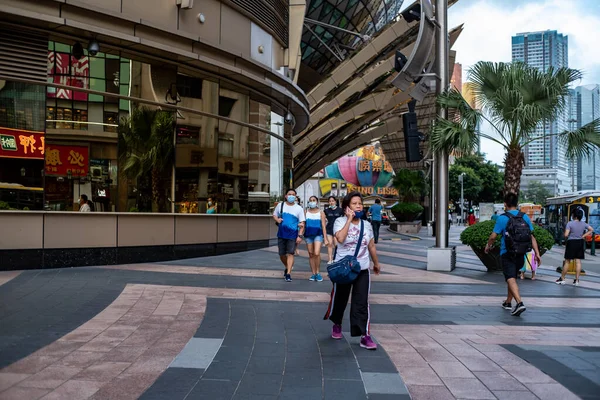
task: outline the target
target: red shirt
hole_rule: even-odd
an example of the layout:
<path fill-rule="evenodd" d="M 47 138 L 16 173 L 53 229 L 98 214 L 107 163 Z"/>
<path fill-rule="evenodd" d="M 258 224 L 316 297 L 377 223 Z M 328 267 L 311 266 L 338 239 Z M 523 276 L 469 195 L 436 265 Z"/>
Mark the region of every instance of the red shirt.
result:
<path fill-rule="evenodd" d="M 475 214 L 470 214 L 468 217 L 468 224 L 471 225 L 475 224 L 476 220 L 475 216 L 473 215 Z"/>

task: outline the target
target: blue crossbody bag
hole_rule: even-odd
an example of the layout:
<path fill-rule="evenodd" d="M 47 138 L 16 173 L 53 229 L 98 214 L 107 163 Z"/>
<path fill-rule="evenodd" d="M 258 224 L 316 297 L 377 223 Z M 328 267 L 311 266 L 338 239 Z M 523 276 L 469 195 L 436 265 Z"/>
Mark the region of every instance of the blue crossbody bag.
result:
<path fill-rule="evenodd" d="M 327 270 L 329 278 L 333 283 L 344 284 L 348 284 L 354 282 L 361 270 L 361 266 L 357 259 L 357 257 L 362 241 L 364 230 L 364 221 L 360 220 L 360 232 L 355 252 L 353 256 L 344 256 L 341 260 L 328 265 Z"/>

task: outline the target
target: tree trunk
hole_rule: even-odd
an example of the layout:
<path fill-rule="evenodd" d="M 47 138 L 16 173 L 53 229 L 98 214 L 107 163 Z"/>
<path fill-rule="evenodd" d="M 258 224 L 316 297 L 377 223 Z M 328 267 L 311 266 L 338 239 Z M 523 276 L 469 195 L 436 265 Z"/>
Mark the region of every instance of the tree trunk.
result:
<path fill-rule="evenodd" d="M 160 201 L 161 189 L 160 191 L 161 183 L 161 179 L 159 171 L 154 167 L 151 172 L 152 188 L 152 212 L 163 212 L 160 209 Z"/>
<path fill-rule="evenodd" d="M 522 150 L 518 147 L 513 147 L 508 150 L 505 159 L 504 196 L 508 193 L 514 193 L 519 196 L 521 176 L 525 160 Z"/>

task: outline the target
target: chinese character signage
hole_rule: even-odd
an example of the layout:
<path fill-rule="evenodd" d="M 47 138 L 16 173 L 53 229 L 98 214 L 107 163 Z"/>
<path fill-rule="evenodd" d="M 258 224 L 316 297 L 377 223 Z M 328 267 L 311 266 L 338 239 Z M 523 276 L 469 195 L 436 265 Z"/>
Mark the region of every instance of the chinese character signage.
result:
<path fill-rule="evenodd" d="M 27 131 L 7 128 L 0 128 L 0 157 L 11 158 L 40 159 L 44 159 L 45 150 L 44 135 L 42 132 Z"/>
<path fill-rule="evenodd" d="M 72 177 L 83 176 L 87 176 L 89 169 L 89 154 L 88 147 L 60 145 L 53 145 L 51 144 L 46 147 L 46 152 L 45 171 L 47 175 L 67 176 L 70 170 Z"/>

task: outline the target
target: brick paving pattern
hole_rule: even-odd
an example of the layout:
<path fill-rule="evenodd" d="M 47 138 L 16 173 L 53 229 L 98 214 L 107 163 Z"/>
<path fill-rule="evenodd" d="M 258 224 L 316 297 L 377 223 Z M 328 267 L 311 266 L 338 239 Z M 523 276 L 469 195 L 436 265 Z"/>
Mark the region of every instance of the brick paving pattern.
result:
<path fill-rule="evenodd" d="M 336 342 L 330 338 L 331 323 L 322 320 L 331 287 L 330 282 L 309 282 L 307 252 L 302 248 L 289 284 L 284 282 L 275 248 L 216 257 L 118 266 L 0 273 L 0 399 L 345 399 L 600 399 L 600 279 L 590 273 L 580 287 L 554 285 L 555 273 L 543 269 L 537 281 L 519 281 L 528 310 L 518 319 L 500 307 L 506 289 L 501 275 L 486 273 L 477 259 L 467 248 L 458 247 L 458 269 L 451 273 L 425 272 L 426 250 L 432 240 L 402 240 L 383 230 L 378 247 L 383 273 L 373 279 L 371 301 L 372 333 L 380 348 L 375 353 L 362 349 L 346 330 L 348 319 L 343 320 L 344 339 Z"/>

